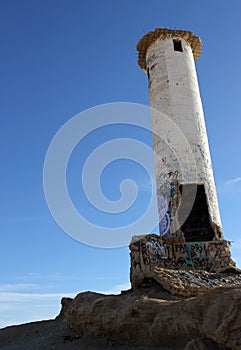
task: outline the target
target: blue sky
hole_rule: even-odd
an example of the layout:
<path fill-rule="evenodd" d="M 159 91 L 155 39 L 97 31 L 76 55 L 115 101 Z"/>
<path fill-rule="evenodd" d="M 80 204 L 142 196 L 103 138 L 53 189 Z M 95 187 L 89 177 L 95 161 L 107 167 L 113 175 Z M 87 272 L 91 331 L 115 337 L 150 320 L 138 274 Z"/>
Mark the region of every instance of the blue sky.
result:
<path fill-rule="evenodd" d="M 132 102 L 148 105 L 147 79 L 137 64 L 136 42 L 146 33 L 158 27 L 190 30 L 202 38 L 203 46 L 202 55 L 196 63 L 205 114 L 225 238 L 234 242 L 232 249 L 234 259 L 241 265 L 240 251 L 241 245 L 240 197 L 241 193 L 241 109 L 240 105 L 241 51 L 239 36 L 241 29 L 241 4 L 240 0 L 224 1 L 173 1 L 151 0 L 147 2 L 138 0 L 109 1 L 66 1 L 60 0 L 42 1 L 0 1 L 1 73 L 1 102 L 0 106 L 1 120 L 1 206 L 0 223 L 1 227 L 0 284 L 0 326 L 25 322 L 56 316 L 60 308 L 60 296 L 73 295 L 83 290 L 116 291 L 129 287 L 129 248 L 103 249 L 87 246 L 69 237 L 54 221 L 47 206 L 43 189 L 43 166 L 48 147 L 57 130 L 72 117 L 85 109 L 111 102 Z M 124 161 L 115 172 L 117 179 L 110 175 L 105 182 L 103 177 L 103 187 L 109 200 L 118 198 L 118 183 L 123 174 L 140 174 L 137 166 Z M 75 172 L 77 165 L 69 170 L 70 192 L 75 198 L 78 176 Z M 114 136 L 117 129 L 111 129 L 104 134 Z M 88 217 L 90 210 L 87 204 L 82 207 Z M 69 162 L 78 163 L 78 152 Z M 76 206 L 83 205 L 76 196 Z M 92 145 L 93 140 L 86 145 L 86 149 Z M 139 178 L 147 181 L 144 174 Z M 94 138 L 100 140 L 98 133 Z"/>

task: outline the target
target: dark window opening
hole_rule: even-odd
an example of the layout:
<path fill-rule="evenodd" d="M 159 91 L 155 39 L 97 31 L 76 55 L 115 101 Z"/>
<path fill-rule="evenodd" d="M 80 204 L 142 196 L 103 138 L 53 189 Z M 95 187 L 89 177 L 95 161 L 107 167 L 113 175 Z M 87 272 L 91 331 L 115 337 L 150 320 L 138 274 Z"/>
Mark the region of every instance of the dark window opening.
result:
<path fill-rule="evenodd" d="M 181 40 L 173 39 L 174 49 L 176 51 L 183 52 L 182 44 Z"/>
<path fill-rule="evenodd" d="M 184 234 L 185 238 L 187 242 L 202 241 L 212 241 L 215 237 L 215 233 L 211 223 L 207 202 L 204 185 L 188 184 L 184 185 L 180 185 L 179 187 L 181 195 L 181 204 L 178 211 L 178 217 L 181 222 L 181 218 L 185 216 L 186 212 L 188 215 L 188 208 L 193 192 L 196 186 L 196 193 L 194 202 L 191 211 L 188 216 L 184 223 L 182 223 L 181 229 Z"/>

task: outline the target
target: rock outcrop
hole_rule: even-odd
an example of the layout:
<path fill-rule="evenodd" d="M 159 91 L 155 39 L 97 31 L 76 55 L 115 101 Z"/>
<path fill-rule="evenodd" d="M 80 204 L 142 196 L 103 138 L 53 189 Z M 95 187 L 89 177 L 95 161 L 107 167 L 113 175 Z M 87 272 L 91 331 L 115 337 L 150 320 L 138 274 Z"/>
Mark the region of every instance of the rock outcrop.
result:
<path fill-rule="evenodd" d="M 114 296 L 107 296 L 89 292 L 79 294 L 70 304 L 65 315 L 69 327 L 79 334 L 87 334 L 94 337 L 103 337 L 112 343 L 119 343 L 134 346 L 143 346 L 173 349 L 230 349 L 237 350 L 241 348 L 241 287 L 223 287 L 211 289 L 199 297 L 185 298 L 172 297 L 159 286 L 153 282 L 150 286 L 143 287 L 137 291 Z"/>

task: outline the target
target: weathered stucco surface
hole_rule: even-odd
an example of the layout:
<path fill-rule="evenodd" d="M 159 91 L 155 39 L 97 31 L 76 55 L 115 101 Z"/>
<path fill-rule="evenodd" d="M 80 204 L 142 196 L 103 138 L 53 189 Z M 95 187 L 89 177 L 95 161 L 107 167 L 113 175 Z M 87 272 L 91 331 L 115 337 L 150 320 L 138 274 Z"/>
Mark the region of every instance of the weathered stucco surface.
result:
<path fill-rule="evenodd" d="M 155 172 L 157 187 L 159 218 L 161 223 L 160 234 L 165 235 L 169 233 L 175 233 L 185 221 L 186 217 L 181 218 L 177 210 L 183 201 L 181 199 L 185 194 L 185 184 L 192 184 L 204 185 L 205 203 L 203 207 L 207 206 L 208 219 L 213 230 L 213 239 L 218 240 L 223 238 L 215 185 L 202 105 L 194 60 L 194 51 L 198 51 L 196 58 L 201 54 L 201 44 L 200 39 L 196 37 L 190 32 L 181 31 L 163 30 L 157 35 L 157 31 L 151 32 L 138 43 L 139 55 L 139 63 L 143 69 L 143 55 L 146 55 L 145 69 L 147 72 L 153 134 L 153 144 L 155 164 Z M 195 187 L 192 194 L 188 194 L 190 198 L 184 202 L 190 202 L 189 213 L 196 198 Z M 174 51 L 174 39 L 179 42 L 182 51 Z M 181 184 L 183 192 L 177 201 L 179 187 Z M 202 214 L 202 207 L 200 207 L 200 217 Z M 156 110 L 164 114 L 155 113 Z M 168 118 L 166 120 L 163 114 Z"/>

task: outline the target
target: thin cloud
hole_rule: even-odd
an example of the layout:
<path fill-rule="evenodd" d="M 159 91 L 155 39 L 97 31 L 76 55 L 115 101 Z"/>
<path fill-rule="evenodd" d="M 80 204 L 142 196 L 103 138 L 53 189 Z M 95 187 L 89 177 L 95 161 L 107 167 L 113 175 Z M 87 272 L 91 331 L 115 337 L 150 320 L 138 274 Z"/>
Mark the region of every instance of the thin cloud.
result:
<path fill-rule="evenodd" d="M 108 290 L 97 291 L 98 293 L 107 294 L 118 294 L 123 290 L 127 290 L 131 288 L 131 287 L 130 283 L 125 283 L 127 284 L 119 284 L 115 286 Z"/>
<path fill-rule="evenodd" d="M 0 284 L 0 293 L 3 292 L 19 292 L 29 290 L 35 290 L 40 287 L 39 286 L 38 284 L 33 284 L 27 283 L 21 284 L 15 283 L 17 284 Z"/>
<path fill-rule="evenodd" d="M 221 183 L 217 186 L 217 192 L 220 194 L 229 194 L 240 193 L 241 189 L 241 177 L 237 177 L 225 181 Z"/>
<path fill-rule="evenodd" d="M 5 292 L 0 292 L 0 303 L 13 302 L 25 302 L 46 301 L 59 300 L 63 297 L 69 297 L 73 298 L 76 294 L 72 293 L 47 293 L 43 294 L 37 293 L 25 293 Z"/>
<path fill-rule="evenodd" d="M 104 281 L 115 280 L 119 280 L 119 276 L 95 276 L 81 275 L 81 276 L 62 274 L 43 274 L 32 272 L 27 273 L 27 275 L 22 278 L 26 278 L 31 281 L 37 279 L 38 281 L 41 280 L 61 281 L 67 281 L 65 280 L 72 281 Z"/>
<path fill-rule="evenodd" d="M 233 179 L 231 179 L 225 182 L 225 185 L 229 185 L 234 184 L 241 182 L 241 177 L 237 177 Z"/>
<path fill-rule="evenodd" d="M 30 272 L 26 274 L 28 275 L 26 276 L 34 277 L 38 277 L 42 275 L 38 272 Z"/>

